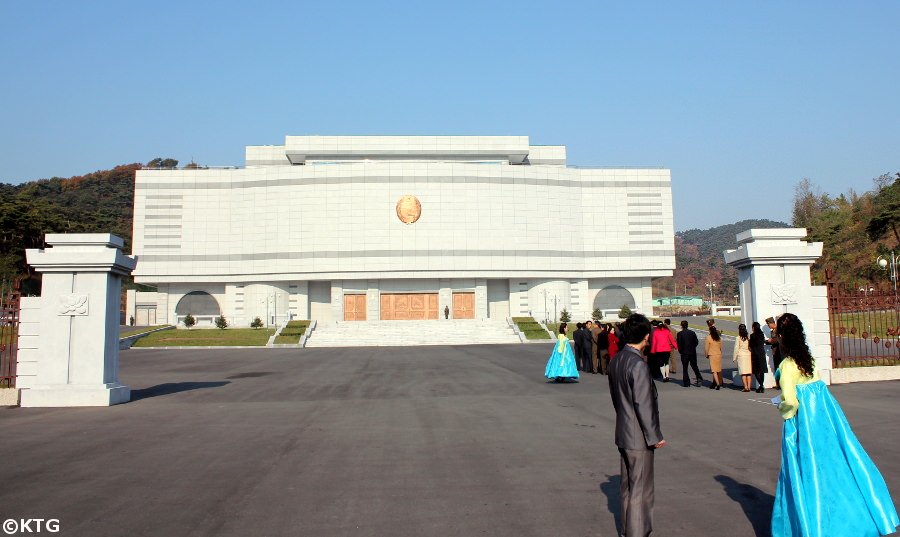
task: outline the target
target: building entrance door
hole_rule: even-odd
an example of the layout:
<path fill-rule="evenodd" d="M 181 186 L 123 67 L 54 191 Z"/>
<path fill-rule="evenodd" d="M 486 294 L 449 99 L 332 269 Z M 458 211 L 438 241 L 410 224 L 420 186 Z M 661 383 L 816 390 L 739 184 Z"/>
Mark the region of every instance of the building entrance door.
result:
<path fill-rule="evenodd" d="M 344 294 L 344 321 L 362 321 L 366 320 L 366 295 L 362 294 Z"/>
<path fill-rule="evenodd" d="M 421 320 L 438 318 L 438 293 L 382 293 L 381 298 L 381 320 Z"/>
<path fill-rule="evenodd" d="M 466 292 L 458 293 L 454 292 L 452 295 L 453 311 L 453 319 L 475 319 L 474 302 L 474 292 Z"/>
<path fill-rule="evenodd" d="M 152 326 L 156 324 L 156 307 L 136 306 L 135 324 L 138 326 Z"/>

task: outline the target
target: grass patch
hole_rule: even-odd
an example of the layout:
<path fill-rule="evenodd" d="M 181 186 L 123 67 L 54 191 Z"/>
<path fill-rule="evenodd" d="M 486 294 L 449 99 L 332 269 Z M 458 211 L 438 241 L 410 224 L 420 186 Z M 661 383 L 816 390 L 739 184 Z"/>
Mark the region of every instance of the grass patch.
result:
<path fill-rule="evenodd" d="M 132 336 L 150 332 L 157 329 L 165 327 L 171 325 L 155 325 L 157 326 L 134 328 L 120 331 L 119 338 L 126 338 Z"/>
<path fill-rule="evenodd" d="M 513 321 L 528 340 L 533 340 L 550 339 L 550 337 L 546 330 L 532 317 L 512 317 Z"/>
<path fill-rule="evenodd" d="M 305 332 L 311 323 L 309 320 L 297 320 L 295 321 L 289 321 L 282 331 L 275 339 L 274 344 L 295 344 L 299 343 L 300 338 Z"/>
<path fill-rule="evenodd" d="M 141 338 L 135 343 L 134 347 L 198 346 L 265 346 L 268 340 L 274 333 L 275 329 L 234 328 L 236 329 L 181 329 L 158 331 Z"/>
<path fill-rule="evenodd" d="M 894 310 L 882 311 L 848 312 L 839 314 L 832 319 L 831 325 L 834 336 L 849 338 L 861 338 L 865 331 L 867 338 L 878 337 L 882 339 L 898 337 L 897 330 L 900 326 L 900 315 Z M 888 329 L 895 331 L 893 335 L 889 333 Z M 842 334 L 840 328 L 844 329 Z"/>

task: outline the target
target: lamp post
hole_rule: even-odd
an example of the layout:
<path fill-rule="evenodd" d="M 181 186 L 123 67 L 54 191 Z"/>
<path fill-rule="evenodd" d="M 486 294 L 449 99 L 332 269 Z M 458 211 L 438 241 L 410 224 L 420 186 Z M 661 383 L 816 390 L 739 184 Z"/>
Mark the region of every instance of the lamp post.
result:
<path fill-rule="evenodd" d="M 711 307 L 712 307 L 713 299 L 713 293 L 716 286 L 716 284 L 710 281 L 705 284 L 705 285 L 709 290 L 710 295 L 710 299 L 709 302 Z"/>
<path fill-rule="evenodd" d="M 890 260 L 885 256 L 880 255 L 876 260 L 879 267 L 883 270 L 889 269 L 889 276 L 892 282 L 894 293 L 897 289 L 897 276 L 898 278 L 897 262 L 900 261 L 895 255 L 893 249 L 890 253 Z"/>
<path fill-rule="evenodd" d="M 544 301 L 544 314 L 545 320 L 544 318 L 545 324 L 548 322 L 547 296 L 547 292 L 546 289 L 543 289 Z"/>
<path fill-rule="evenodd" d="M 277 294 L 278 293 L 274 292 L 267 297 L 272 300 L 273 306 L 272 317 L 273 325 L 277 327 Z M 268 300 L 267 302 L 267 315 L 268 313 Z"/>

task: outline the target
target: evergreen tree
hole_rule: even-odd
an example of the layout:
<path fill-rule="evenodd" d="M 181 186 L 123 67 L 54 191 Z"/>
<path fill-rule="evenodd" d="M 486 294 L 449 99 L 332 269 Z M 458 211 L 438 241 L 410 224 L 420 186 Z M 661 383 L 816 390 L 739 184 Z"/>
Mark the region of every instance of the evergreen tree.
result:
<path fill-rule="evenodd" d="M 618 314 L 618 318 L 624 319 L 631 315 L 632 314 L 632 310 L 630 308 L 627 304 L 623 304 Z"/>
<path fill-rule="evenodd" d="M 225 317 L 221 315 L 215 319 L 215 325 L 220 329 L 224 329 L 228 327 L 228 323 Z"/>

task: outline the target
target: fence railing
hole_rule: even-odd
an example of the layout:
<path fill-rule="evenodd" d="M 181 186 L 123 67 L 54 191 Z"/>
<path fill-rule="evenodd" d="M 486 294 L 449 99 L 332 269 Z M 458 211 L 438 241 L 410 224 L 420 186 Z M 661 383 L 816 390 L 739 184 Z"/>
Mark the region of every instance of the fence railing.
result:
<path fill-rule="evenodd" d="M 21 280 L 16 280 L 12 289 L 0 295 L 0 387 L 15 387 L 16 374 L 20 304 L 20 290 Z"/>
<path fill-rule="evenodd" d="M 866 285 L 861 288 L 833 281 L 833 276 L 830 271 L 826 271 L 833 366 L 837 368 L 864 365 L 900 365 L 900 295 L 890 287 Z"/>

